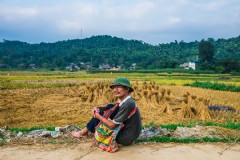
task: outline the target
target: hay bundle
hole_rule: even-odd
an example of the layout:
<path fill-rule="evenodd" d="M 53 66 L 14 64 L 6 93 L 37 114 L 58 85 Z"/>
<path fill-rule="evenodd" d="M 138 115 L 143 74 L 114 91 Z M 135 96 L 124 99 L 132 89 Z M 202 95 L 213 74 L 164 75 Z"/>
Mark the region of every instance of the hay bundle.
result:
<path fill-rule="evenodd" d="M 196 114 L 195 116 L 193 108 L 190 107 L 188 102 L 188 98 L 185 98 L 181 104 L 180 106 L 180 110 L 177 114 L 179 117 L 180 118 L 182 119 L 187 118 L 193 119 L 196 118 Z"/>
<path fill-rule="evenodd" d="M 151 103 L 155 104 L 159 104 L 158 97 L 158 95 L 159 93 L 155 91 L 151 92 L 151 93 L 149 97 Z"/>
<path fill-rule="evenodd" d="M 200 102 L 197 108 L 198 110 L 198 116 L 197 114 L 198 119 L 205 121 L 207 120 L 208 121 L 212 119 L 209 112 L 208 105 L 207 103 Z"/>
<path fill-rule="evenodd" d="M 170 98 L 169 97 L 165 97 L 165 99 L 163 101 L 162 106 L 161 104 L 158 112 L 159 113 L 166 113 L 172 115 L 173 113 L 173 109 L 171 105 L 169 104 Z"/>

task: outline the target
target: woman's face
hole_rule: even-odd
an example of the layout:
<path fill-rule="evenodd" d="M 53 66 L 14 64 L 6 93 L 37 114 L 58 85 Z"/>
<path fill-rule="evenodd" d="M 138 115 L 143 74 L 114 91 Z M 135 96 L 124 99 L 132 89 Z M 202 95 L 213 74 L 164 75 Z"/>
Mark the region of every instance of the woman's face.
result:
<path fill-rule="evenodd" d="M 129 94 L 129 88 L 118 85 L 115 86 L 114 85 L 112 91 L 116 98 L 120 99 L 121 100 L 122 100 L 128 96 Z"/>

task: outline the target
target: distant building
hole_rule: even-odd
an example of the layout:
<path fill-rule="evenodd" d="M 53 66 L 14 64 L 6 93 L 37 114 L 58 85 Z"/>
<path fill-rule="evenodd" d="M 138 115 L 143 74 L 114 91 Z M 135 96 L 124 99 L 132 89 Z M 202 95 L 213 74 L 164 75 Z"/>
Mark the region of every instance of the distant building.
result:
<path fill-rule="evenodd" d="M 116 68 L 114 67 L 108 70 L 113 70 L 114 71 L 115 70 L 116 71 L 121 69 L 118 67 Z"/>
<path fill-rule="evenodd" d="M 136 68 L 136 63 L 132 63 L 131 67 L 128 68 L 131 70 L 135 70 Z"/>
<path fill-rule="evenodd" d="M 34 69 L 36 69 L 36 65 L 35 64 L 31 64 L 30 63 L 29 68 Z"/>
<path fill-rule="evenodd" d="M 26 64 L 24 63 L 20 63 L 18 66 L 19 69 L 23 69 L 26 68 Z"/>
<path fill-rule="evenodd" d="M 4 64 L 0 64 L 0 68 L 7 68 L 7 65 Z"/>
<path fill-rule="evenodd" d="M 79 68 L 75 63 L 70 63 L 70 65 L 65 67 L 67 68 L 66 69 L 71 72 L 72 72 L 80 70 L 80 66 Z"/>
<path fill-rule="evenodd" d="M 188 63 L 184 63 L 179 66 L 179 67 L 183 67 L 185 69 L 190 69 L 190 68 L 194 70 L 196 70 L 196 63 L 194 62 L 186 62 Z"/>
<path fill-rule="evenodd" d="M 89 70 L 93 69 L 91 62 L 79 62 L 80 67 L 79 65 L 79 67 L 80 69 Z"/>
<path fill-rule="evenodd" d="M 102 64 L 98 66 L 100 67 L 99 68 L 103 70 L 110 70 L 112 67 L 108 64 Z"/>

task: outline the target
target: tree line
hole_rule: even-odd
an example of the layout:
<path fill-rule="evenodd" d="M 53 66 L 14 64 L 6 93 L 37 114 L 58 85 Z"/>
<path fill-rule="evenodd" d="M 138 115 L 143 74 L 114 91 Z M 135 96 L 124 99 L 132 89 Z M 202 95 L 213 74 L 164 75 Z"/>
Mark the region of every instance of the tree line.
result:
<path fill-rule="evenodd" d="M 113 67 L 121 66 L 121 68 L 127 69 L 133 65 L 131 64 L 136 64 L 136 69 L 153 69 L 174 68 L 178 68 L 181 63 L 192 61 L 196 61 L 198 57 L 199 66 L 198 69 L 203 70 L 213 70 L 220 73 L 239 72 L 240 70 L 240 36 L 234 38 L 213 40 L 213 38 L 209 38 L 206 40 L 196 41 L 192 42 L 176 41 L 169 43 L 153 45 L 137 40 L 126 40 L 122 38 L 114 37 L 106 35 L 102 35 L 100 36 L 93 36 L 88 38 L 60 41 L 53 43 L 44 43 L 34 44 L 18 41 L 3 40 L 0 44 L 0 68 L 10 69 L 15 68 L 26 68 L 30 65 L 37 68 L 55 70 L 64 70 L 66 66 L 72 63 L 79 65 L 85 63 L 91 64 L 91 67 L 95 68 L 99 68 L 99 65 L 104 64 L 108 64 Z"/>

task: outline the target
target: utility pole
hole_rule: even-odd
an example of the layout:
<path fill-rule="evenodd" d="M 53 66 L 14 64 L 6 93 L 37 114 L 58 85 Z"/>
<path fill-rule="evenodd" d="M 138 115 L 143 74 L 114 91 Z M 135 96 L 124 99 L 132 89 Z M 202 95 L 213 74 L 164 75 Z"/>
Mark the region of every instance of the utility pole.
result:
<path fill-rule="evenodd" d="M 92 72 L 92 53 L 91 56 L 91 69 L 90 67 L 91 70 L 91 74 Z"/>

